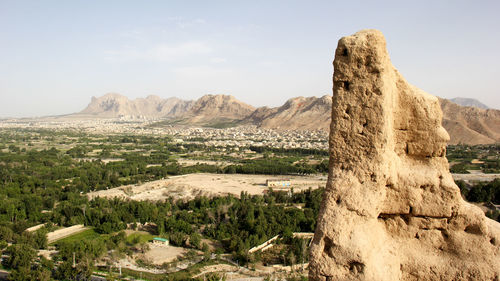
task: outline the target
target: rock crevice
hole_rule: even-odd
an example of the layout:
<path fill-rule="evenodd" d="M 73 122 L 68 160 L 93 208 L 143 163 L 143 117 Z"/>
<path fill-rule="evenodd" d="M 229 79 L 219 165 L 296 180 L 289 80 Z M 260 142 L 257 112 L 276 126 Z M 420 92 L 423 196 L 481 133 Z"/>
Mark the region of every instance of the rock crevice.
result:
<path fill-rule="evenodd" d="M 448 170 L 446 155 L 446 144 L 449 140 L 449 135 L 441 125 L 442 113 L 438 99 L 409 84 L 391 64 L 384 37 L 381 32 L 374 30 L 365 30 L 339 40 L 334 62 L 332 117 L 330 129 L 330 158 L 329 177 L 311 250 L 310 278 L 317 280 L 498 280 L 500 273 L 500 224 L 486 218 L 480 209 L 463 201 L 459 191 Z"/>

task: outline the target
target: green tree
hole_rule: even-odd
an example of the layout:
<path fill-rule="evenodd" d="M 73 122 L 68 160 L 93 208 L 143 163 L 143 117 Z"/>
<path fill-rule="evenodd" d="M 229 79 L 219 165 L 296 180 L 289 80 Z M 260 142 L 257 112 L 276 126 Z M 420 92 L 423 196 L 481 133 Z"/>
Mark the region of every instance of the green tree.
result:
<path fill-rule="evenodd" d="M 6 251 L 9 257 L 3 261 L 6 263 L 4 265 L 9 268 L 16 269 L 23 267 L 29 267 L 33 260 L 36 256 L 36 252 L 30 245 L 24 244 L 15 244 L 8 247 Z"/>
<path fill-rule="evenodd" d="M 192 246 L 193 247 L 197 249 L 200 249 L 201 237 L 197 232 L 194 232 L 190 235 L 189 242 Z"/>

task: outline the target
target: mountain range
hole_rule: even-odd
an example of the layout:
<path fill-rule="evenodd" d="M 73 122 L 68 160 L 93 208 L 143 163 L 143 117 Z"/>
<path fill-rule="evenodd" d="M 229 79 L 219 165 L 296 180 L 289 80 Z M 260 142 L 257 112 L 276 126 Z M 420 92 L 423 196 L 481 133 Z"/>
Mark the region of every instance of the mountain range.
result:
<path fill-rule="evenodd" d="M 92 97 L 90 104 L 77 115 L 92 115 L 98 117 L 140 116 L 153 117 L 162 117 L 167 116 L 171 117 L 178 116 L 186 112 L 192 106 L 193 102 L 191 101 L 185 101 L 174 97 L 163 99 L 155 95 L 151 95 L 145 98 L 139 98 L 134 100 L 130 100 L 126 97 L 122 95 L 114 93 L 110 93 L 98 98 Z"/>
<path fill-rule="evenodd" d="M 490 109 L 483 109 L 473 106 L 461 106 L 449 100 L 444 99 L 440 99 L 440 102 L 443 113 L 443 126 L 448 132 L 451 139 L 451 143 L 455 144 L 459 143 L 470 144 L 488 144 L 500 142 L 500 110 Z"/>
<path fill-rule="evenodd" d="M 332 100 L 331 96 L 313 97 L 297 97 L 289 99 L 280 107 L 261 107 L 257 108 L 240 101 L 229 95 L 206 95 L 196 100 L 183 100 L 175 97 L 164 99 L 152 95 L 147 97 L 131 100 L 124 96 L 117 94 L 107 94 L 101 97 L 93 97 L 89 105 L 79 113 L 71 114 L 75 117 L 111 118 L 115 117 L 138 116 L 149 118 L 164 118 L 166 123 L 179 124 L 213 126 L 217 125 L 232 126 L 243 124 L 252 124 L 262 128 L 267 128 L 287 130 L 328 130 L 330 125 Z M 450 100 L 440 99 L 441 107 L 443 111 L 443 125 L 450 135 L 450 144 L 488 144 L 500 142 L 500 110 L 479 108 L 480 102 L 472 99 L 456 98 L 457 102 L 471 106 L 460 105 Z"/>
<path fill-rule="evenodd" d="M 455 97 L 457 98 L 448 99 L 452 102 L 462 106 L 475 107 L 483 109 L 490 109 L 489 107 L 479 101 L 475 99 L 469 98 Z"/>

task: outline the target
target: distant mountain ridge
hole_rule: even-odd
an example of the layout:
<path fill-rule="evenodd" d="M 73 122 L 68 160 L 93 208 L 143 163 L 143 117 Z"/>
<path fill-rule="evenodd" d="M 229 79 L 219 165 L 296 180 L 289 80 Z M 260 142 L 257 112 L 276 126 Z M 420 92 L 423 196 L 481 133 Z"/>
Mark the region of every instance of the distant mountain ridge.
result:
<path fill-rule="evenodd" d="M 194 101 L 187 101 L 176 98 L 163 99 L 157 96 L 152 96 L 130 100 L 126 97 L 118 94 L 108 94 L 98 98 L 93 97 L 90 104 L 82 111 L 74 115 L 101 117 L 141 116 L 145 117 L 164 118 L 175 124 L 200 125 L 228 124 L 232 126 L 243 124 L 253 124 L 262 128 L 289 130 L 329 130 L 331 117 L 332 97 L 327 95 L 320 97 L 297 97 L 289 99 L 280 107 L 261 107 L 257 108 L 240 101 L 229 95 L 206 95 Z M 443 125 L 450 135 L 450 144 L 487 144 L 500 142 L 500 110 L 492 109 L 483 109 L 473 106 L 463 106 L 445 99 L 439 99 L 443 113 Z"/>
<path fill-rule="evenodd" d="M 319 98 L 315 97 L 298 97 L 290 99 L 282 106 L 273 108 L 264 107 L 258 108 L 247 118 L 253 123 L 261 127 L 266 128 L 293 130 L 299 129 L 304 130 L 328 130 L 330 125 L 331 115 L 332 98 L 326 95 Z"/>
<path fill-rule="evenodd" d="M 489 107 L 477 100 L 472 98 L 467 98 L 458 97 L 454 98 L 448 100 L 459 105 L 464 106 L 471 107 L 475 107 L 483 109 L 490 109 Z"/>
<path fill-rule="evenodd" d="M 192 105 L 194 101 L 185 101 L 175 97 L 164 99 L 154 95 L 151 95 L 145 98 L 141 98 L 130 100 L 126 97 L 120 94 L 110 93 L 98 98 L 92 97 L 90 104 L 78 114 L 87 115 L 93 115 L 101 117 L 139 116 L 151 117 L 178 116 L 187 111 Z"/>
<path fill-rule="evenodd" d="M 226 121 L 240 121 L 248 117 L 251 113 L 255 111 L 254 107 L 238 100 L 230 95 L 205 95 L 193 103 L 191 107 L 182 114 L 183 123 L 190 124 L 199 124 Z"/>
<path fill-rule="evenodd" d="M 455 144 L 461 143 L 468 144 L 487 144 L 500 142 L 500 110 L 492 109 L 483 109 L 471 106 L 462 106 L 445 99 L 439 99 L 443 113 L 443 125 L 450 135 L 450 143 Z"/>

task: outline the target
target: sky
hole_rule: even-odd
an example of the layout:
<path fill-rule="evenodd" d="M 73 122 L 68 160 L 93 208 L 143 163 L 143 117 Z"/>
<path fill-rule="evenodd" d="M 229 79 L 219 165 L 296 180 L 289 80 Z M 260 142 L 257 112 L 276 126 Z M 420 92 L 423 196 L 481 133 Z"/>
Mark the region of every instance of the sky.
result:
<path fill-rule="evenodd" d="M 279 106 L 291 97 L 331 95 L 334 52 L 339 39 L 362 29 L 375 28 L 384 32 L 392 62 L 409 82 L 431 94 L 446 98 L 461 97 L 475 98 L 493 108 L 500 108 L 500 93 L 497 82 L 500 78 L 500 1 L 385 1 L 259 1 L 218 0 L 204 1 L 126 1 L 58 0 L 12 1 L 0 0 L 0 117 L 20 117 L 53 115 L 77 112 L 85 108 L 93 96 L 101 96 L 107 93 L 119 93 L 133 99 L 153 94 L 165 98 L 196 99 L 206 94 L 229 94 L 253 106 Z"/>

